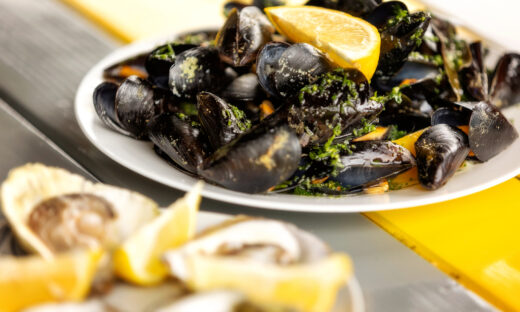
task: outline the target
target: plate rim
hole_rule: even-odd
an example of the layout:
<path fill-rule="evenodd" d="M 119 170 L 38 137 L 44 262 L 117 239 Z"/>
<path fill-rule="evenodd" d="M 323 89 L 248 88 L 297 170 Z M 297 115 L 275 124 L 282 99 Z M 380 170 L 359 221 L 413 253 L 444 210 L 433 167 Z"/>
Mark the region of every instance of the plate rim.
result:
<path fill-rule="evenodd" d="M 479 185 L 435 196 L 418 197 L 405 201 L 363 204 L 364 205 L 350 204 L 344 200 L 350 196 L 338 198 L 316 197 L 299 197 L 307 200 L 286 201 L 282 202 L 274 200 L 266 201 L 264 197 L 273 196 L 262 194 L 248 194 L 231 191 L 223 187 L 207 184 L 218 189 L 210 191 L 206 186 L 201 194 L 205 197 L 222 202 L 238 205 L 271 210 L 316 213 L 347 213 L 379 211 L 410 208 L 444 202 L 477 193 L 500 184 L 520 174 L 520 166 L 514 170 Z M 84 121 L 82 107 L 86 97 L 92 98 L 92 91 L 89 87 L 88 82 L 93 79 L 100 79 L 99 72 L 109 63 L 152 48 L 157 45 L 172 39 L 179 34 L 200 29 L 192 27 L 180 27 L 176 31 L 169 34 L 137 41 L 130 44 L 121 46 L 108 54 L 96 63 L 85 75 L 78 86 L 74 101 L 74 113 L 77 123 L 84 134 L 95 147 L 114 161 L 132 171 L 152 180 L 172 188 L 184 191 L 188 191 L 196 181 L 191 184 L 175 183 L 143 168 L 130 165 L 120 159 L 118 155 L 98 142 L 91 134 Z M 297 198 L 297 195 L 285 195 Z M 238 195 L 230 196 L 229 192 Z M 377 196 L 389 195 L 385 193 Z M 241 200 L 238 204 L 236 199 Z"/>

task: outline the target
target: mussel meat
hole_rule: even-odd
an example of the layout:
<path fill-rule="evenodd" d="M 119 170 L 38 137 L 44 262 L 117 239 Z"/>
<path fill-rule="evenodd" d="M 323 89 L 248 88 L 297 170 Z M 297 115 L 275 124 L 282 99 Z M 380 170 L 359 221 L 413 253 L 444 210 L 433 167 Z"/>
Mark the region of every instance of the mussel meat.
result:
<path fill-rule="evenodd" d="M 103 76 L 104 80 L 113 82 L 120 83 L 127 78 L 131 76 L 137 76 L 143 79 L 147 79 L 148 75 L 145 66 L 146 61 L 148 57 L 148 53 L 143 53 L 112 65 L 107 68 L 103 71 Z"/>
<path fill-rule="evenodd" d="M 250 193 L 257 193 L 264 192 L 288 178 L 296 171 L 301 155 L 301 149 L 298 138 L 294 132 L 286 123 L 282 122 L 273 114 L 248 132 L 222 147 L 205 161 L 203 167 L 199 171 L 199 175 L 210 181 L 232 190 Z"/>
<path fill-rule="evenodd" d="M 226 22 L 219 32 L 216 39 L 216 43 L 223 61 L 235 67 L 245 66 L 251 63 L 255 60 L 257 54 L 264 45 L 271 40 L 271 36 L 274 32 L 274 28 L 263 14 L 257 7 L 249 6 L 240 10 L 232 9 Z"/>
<path fill-rule="evenodd" d="M 468 137 L 464 132 L 457 128 L 446 124 L 438 124 L 427 129 L 418 139 L 415 144 L 417 166 L 421 185 L 428 189 L 433 190 L 440 188 L 451 178 L 464 162 L 470 151 Z"/>
<path fill-rule="evenodd" d="M 519 134 L 515 128 L 496 106 L 486 102 L 480 102 L 474 106 L 469 123 L 469 145 L 474 154 L 479 160 L 484 162 L 494 157 L 500 153 L 513 143 L 518 138 Z"/>
<path fill-rule="evenodd" d="M 102 121 L 110 128 L 123 134 L 142 139 L 146 137 L 146 126 L 149 120 L 158 113 L 160 109 L 156 101 L 154 89 L 149 82 L 136 76 L 130 76 L 119 86 L 112 83 L 106 82 L 99 85 L 94 92 L 93 99 L 96 112 Z"/>
<path fill-rule="evenodd" d="M 227 144 L 241 134 L 247 132 L 251 127 L 251 122 L 247 118 L 242 110 L 228 103 L 214 94 L 207 92 L 202 92 L 197 95 L 198 109 L 198 115 L 203 127 L 208 135 L 211 144 L 215 150 Z"/>
<path fill-rule="evenodd" d="M 170 68 L 169 75 L 169 86 L 174 95 L 186 98 L 194 98 L 198 93 L 203 91 L 214 92 L 219 90 L 227 84 L 228 80 L 226 74 L 224 65 L 220 61 L 218 50 L 213 47 L 197 47 L 183 52 L 177 56 L 174 65 Z"/>

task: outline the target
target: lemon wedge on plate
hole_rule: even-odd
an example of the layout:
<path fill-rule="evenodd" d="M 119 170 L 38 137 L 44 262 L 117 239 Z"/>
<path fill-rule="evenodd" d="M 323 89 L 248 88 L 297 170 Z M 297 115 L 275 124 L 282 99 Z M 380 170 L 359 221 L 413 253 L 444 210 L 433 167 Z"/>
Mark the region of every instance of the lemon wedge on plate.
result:
<path fill-rule="evenodd" d="M 339 66 L 346 68 L 356 68 L 360 71 L 370 80 L 376 69 L 379 59 L 381 39 L 378 31 L 372 24 L 343 12 L 322 8 L 309 6 L 279 6 L 265 8 L 267 16 L 279 32 L 290 40 L 297 43 L 307 43 L 312 45 L 323 52 Z"/>
<path fill-rule="evenodd" d="M 60 254 L 51 259 L 46 259 L 40 256 L 14 257 L 0 257 L 0 311 L 16 311 L 39 303 L 63 301 L 78 301 L 84 299 L 88 293 L 102 253 L 100 250 L 85 250 Z"/>
<path fill-rule="evenodd" d="M 117 275 L 127 281 L 140 285 L 152 285 L 161 282 L 166 276 L 168 272 L 167 268 L 160 260 L 161 255 L 167 250 L 177 247 L 186 242 L 195 235 L 196 227 L 196 217 L 201 198 L 200 194 L 203 184 L 199 182 L 191 191 L 164 210 L 162 214 L 141 228 L 127 239 L 123 244 L 116 249 L 113 255 L 114 270 Z"/>
<path fill-rule="evenodd" d="M 188 277 L 185 281 L 189 287 L 197 291 L 215 290 L 224 288 L 236 290 L 242 292 L 252 301 L 263 304 L 269 304 L 293 307 L 306 312 L 319 312 L 328 311 L 333 307 L 338 290 L 345 285 L 352 273 L 351 259 L 346 255 L 337 253 L 330 255 L 321 260 L 309 263 L 284 266 L 248 261 L 238 258 L 193 254 L 186 259 L 188 264 Z"/>

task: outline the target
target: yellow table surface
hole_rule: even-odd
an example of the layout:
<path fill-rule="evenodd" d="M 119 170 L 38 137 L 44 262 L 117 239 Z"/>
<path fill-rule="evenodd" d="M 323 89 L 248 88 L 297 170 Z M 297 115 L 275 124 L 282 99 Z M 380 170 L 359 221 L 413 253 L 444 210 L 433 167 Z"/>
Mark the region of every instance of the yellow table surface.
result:
<path fill-rule="evenodd" d="M 403 243 L 443 271 L 499 308 L 512 311 L 520 311 L 520 180 L 512 179 L 500 185 L 474 195 L 442 203 L 408 209 L 370 213 L 364 214 Z M 128 42 L 175 31 L 177 25 L 193 24 L 198 27 L 217 25 L 223 21 L 222 17 L 214 12 L 221 12 L 221 0 L 62 0 L 76 8 L 122 40 Z"/>

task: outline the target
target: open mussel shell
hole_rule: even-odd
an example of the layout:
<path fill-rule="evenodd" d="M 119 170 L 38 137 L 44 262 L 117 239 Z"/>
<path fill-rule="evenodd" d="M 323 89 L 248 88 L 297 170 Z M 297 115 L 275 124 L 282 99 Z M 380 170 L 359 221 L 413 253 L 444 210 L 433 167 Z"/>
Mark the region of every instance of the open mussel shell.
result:
<path fill-rule="evenodd" d="M 143 79 L 147 79 L 148 75 L 145 66 L 146 61 L 149 53 L 143 53 L 131 58 L 122 61 L 110 66 L 103 71 L 103 76 L 104 80 L 111 81 L 116 83 L 120 83 L 124 80 L 130 76 L 137 76 Z"/>
<path fill-rule="evenodd" d="M 386 92 L 390 91 L 395 87 L 404 84 L 408 85 L 408 87 L 413 87 L 417 91 L 417 85 L 425 83 L 427 81 L 434 81 L 440 74 L 439 68 L 435 65 L 419 61 L 406 61 L 400 69 L 392 76 L 382 76 L 374 77 L 373 82 L 373 86 L 379 90 Z"/>
<path fill-rule="evenodd" d="M 197 47 L 196 45 L 190 44 L 184 44 L 172 42 L 160 46 L 154 49 L 148 56 L 145 63 L 145 67 L 149 75 L 149 80 L 156 86 L 166 89 L 168 89 L 169 72 L 171 67 L 174 63 L 177 55 L 187 50 Z"/>
<path fill-rule="evenodd" d="M 369 13 L 378 6 L 381 2 L 380 0 L 309 0 L 306 5 L 322 7 L 335 10 L 341 11 L 357 17 L 363 16 Z"/>
<path fill-rule="evenodd" d="M 429 103 L 425 101 L 413 101 L 407 96 L 402 94 L 400 103 L 396 102 L 395 99 L 385 103 L 385 108 L 378 116 L 379 121 L 378 124 L 384 126 L 396 125 L 398 129 L 407 131 L 408 132 L 413 132 L 428 127 L 431 122 L 431 114 L 433 110 Z"/>
<path fill-rule="evenodd" d="M 247 118 L 242 110 L 228 103 L 214 94 L 207 92 L 202 92 L 197 95 L 198 116 L 208 136 L 210 142 L 214 149 L 217 149 L 227 144 L 240 135 L 251 129 L 251 123 Z"/>
<path fill-rule="evenodd" d="M 369 92 L 369 85 L 363 74 L 354 69 L 341 69 L 322 75 L 316 82 L 301 89 L 298 99 L 295 104 L 290 106 L 288 120 L 289 124 L 300 137 L 303 145 L 317 145 L 325 142 L 334 134 L 334 130 L 337 126 L 341 132 L 348 132 L 350 128 L 358 126 L 363 118 L 368 121 L 373 120 L 383 109 L 383 103 L 368 100 Z"/>
<path fill-rule="evenodd" d="M 519 134 L 515 128 L 496 106 L 486 102 L 480 102 L 474 106 L 469 125 L 469 144 L 476 157 L 481 161 L 487 161 L 500 153 L 513 143 L 518 138 Z"/>
<path fill-rule="evenodd" d="M 466 134 L 458 128 L 444 124 L 440 124 L 428 128 L 418 139 L 415 144 L 417 166 L 421 185 L 428 189 L 433 190 L 440 188 L 451 178 L 464 162 L 470 151 L 469 146 L 468 138 Z"/>
<path fill-rule="evenodd" d="M 274 116 L 269 117 L 251 130 L 218 150 L 206 160 L 203 167 L 199 171 L 199 175 L 210 181 L 232 190 L 250 193 L 258 193 L 263 192 L 287 179 L 296 171 L 301 155 L 301 149 L 298 138 L 292 129 Z"/>
<path fill-rule="evenodd" d="M 260 84 L 263 89 L 269 94 L 273 96 L 278 96 L 278 94 L 275 83 L 274 76 L 278 68 L 278 61 L 283 53 L 290 45 L 286 43 L 280 42 L 272 42 L 265 45 L 259 53 L 257 57 L 256 64 L 256 73 Z"/>
<path fill-rule="evenodd" d="M 95 88 L 93 95 L 93 101 L 95 110 L 98 116 L 101 120 L 107 127 L 120 133 L 129 136 L 133 136 L 129 131 L 124 130 L 119 122 L 116 112 L 115 101 L 116 93 L 119 86 L 113 83 L 109 82 L 104 82 L 99 85 Z"/>
<path fill-rule="evenodd" d="M 472 115 L 472 111 L 465 108 L 461 107 L 457 109 L 448 107 L 441 107 L 435 111 L 432 115 L 431 120 L 431 125 L 445 124 L 456 127 L 459 126 L 465 126 L 469 125 L 471 116 Z"/>
<path fill-rule="evenodd" d="M 397 12 L 408 12 L 408 8 L 403 2 L 399 1 L 387 1 L 380 4 L 371 11 L 365 16 L 362 18 L 370 23 L 380 30 L 384 29 L 389 23 L 397 22 L 396 18 Z M 392 18 L 395 21 L 391 21 Z"/>
<path fill-rule="evenodd" d="M 200 128 L 193 124 L 195 122 L 188 117 L 182 119 L 176 114 L 161 114 L 152 119 L 149 123 L 148 128 L 148 136 L 151 141 L 177 165 L 188 172 L 193 174 L 197 172 L 197 168 L 202 164 L 204 159 L 208 155 L 208 151 L 205 135 Z"/>
<path fill-rule="evenodd" d="M 495 70 L 495 73 L 492 81 L 490 95 L 490 99 L 493 104 L 501 108 L 520 103 L 520 54 L 510 53 L 503 56 L 499 61 Z"/>
<path fill-rule="evenodd" d="M 220 90 L 228 81 L 223 64 L 220 61 L 218 50 L 213 47 L 197 47 L 183 52 L 177 56 L 174 65 L 170 68 L 169 75 L 169 86 L 174 95 L 185 98 L 194 98 L 199 92 L 204 91 L 212 92 Z"/>
<path fill-rule="evenodd" d="M 216 39 L 216 44 L 219 50 L 222 60 L 235 67 L 240 67 L 248 65 L 254 61 L 258 52 L 267 42 L 271 41 L 271 36 L 274 32 L 274 28 L 269 22 L 266 17 L 257 7 L 249 6 L 240 10 L 232 9 L 224 25 L 219 32 Z"/>
<path fill-rule="evenodd" d="M 36 253 L 47 259 L 51 259 L 55 253 L 68 246 L 69 249 L 80 248 L 92 248 L 103 247 L 110 248 L 126 239 L 140 227 L 157 216 L 158 212 L 158 206 L 154 201 L 142 195 L 117 187 L 91 182 L 78 175 L 72 174 L 62 169 L 50 167 L 39 164 L 29 164 L 12 170 L 2 185 L 2 211 L 21 244 L 27 251 Z"/>
<path fill-rule="evenodd" d="M 467 67 L 461 69 L 459 76 L 464 89 L 468 95 L 470 95 L 475 101 L 485 101 L 488 97 L 488 78 L 484 64 L 483 57 L 483 50 L 481 42 L 476 42 L 469 45 L 469 49 L 471 54 L 471 61 Z"/>
<path fill-rule="evenodd" d="M 401 146 L 387 141 L 367 141 L 365 142 L 357 142 L 351 144 L 352 154 L 348 153 L 340 156 L 340 160 L 343 167 L 341 168 L 336 176 L 331 176 L 330 179 L 339 183 L 345 188 L 348 189 L 369 184 L 384 178 L 388 178 L 405 171 L 415 166 L 415 161 L 412 155 L 408 150 Z"/>

